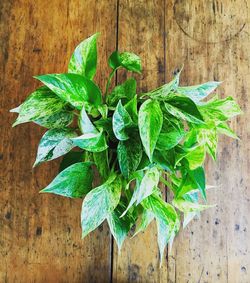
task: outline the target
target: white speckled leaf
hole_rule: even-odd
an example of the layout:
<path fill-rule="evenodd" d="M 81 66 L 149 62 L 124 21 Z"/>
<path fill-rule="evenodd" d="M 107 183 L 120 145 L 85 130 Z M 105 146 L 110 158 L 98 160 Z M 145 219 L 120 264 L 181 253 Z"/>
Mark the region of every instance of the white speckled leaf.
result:
<path fill-rule="evenodd" d="M 204 104 L 199 106 L 199 109 L 206 120 L 210 119 L 214 121 L 226 121 L 231 118 L 237 115 L 242 114 L 242 112 L 239 106 L 231 96 L 228 97 L 224 99 L 213 99 Z"/>
<path fill-rule="evenodd" d="M 47 87 L 40 87 L 34 92 L 18 107 L 11 111 L 19 113 L 18 117 L 13 126 L 24 123 L 32 121 L 46 126 L 50 126 L 55 124 L 54 116 L 56 116 L 60 122 L 56 123 L 60 125 L 64 124 L 60 118 L 65 113 L 66 103 L 62 100 Z M 67 123 L 71 121 L 73 117 L 70 111 L 68 116 Z"/>
<path fill-rule="evenodd" d="M 92 187 L 93 175 L 90 162 L 79 162 L 81 163 L 76 163 L 68 167 L 58 174 L 55 178 L 46 188 L 41 191 L 41 193 L 51 193 L 67 197 L 74 198 L 80 198 L 91 190 Z"/>
<path fill-rule="evenodd" d="M 34 166 L 36 166 L 41 163 L 47 161 L 52 160 L 61 156 L 65 154 L 71 150 L 74 146 L 72 141 L 69 139 L 77 136 L 77 135 L 75 131 L 69 128 L 66 128 L 62 129 L 53 129 L 49 130 L 45 133 L 40 141 L 38 148 L 37 156 L 35 161 Z"/>
<path fill-rule="evenodd" d="M 138 226 L 137 224 L 137 229 L 134 235 L 132 236 L 134 237 L 139 233 L 145 231 L 149 224 L 153 221 L 154 217 L 154 214 L 152 213 L 153 212 L 147 209 L 144 209 L 141 215 L 141 220 L 139 224 Z"/>
<path fill-rule="evenodd" d="M 73 120 L 74 116 L 73 112 L 69 111 L 62 111 L 55 114 L 38 119 L 34 120 L 33 122 L 39 125 L 49 129 L 62 128 L 64 128 L 71 124 Z"/>
<path fill-rule="evenodd" d="M 158 186 L 160 174 L 157 168 L 155 167 L 153 167 L 147 170 L 145 175 L 143 178 L 138 191 L 137 194 L 136 201 L 136 205 L 137 205 L 143 201 L 146 198 L 153 193 L 154 188 Z"/>
<path fill-rule="evenodd" d="M 197 124 L 204 124 L 204 120 L 202 116 L 194 102 L 189 98 L 184 96 L 172 95 L 165 100 L 165 108 L 169 113 L 177 118 L 188 121 L 189 122 Z"/>
<path fill-rule="evenodd" d="M 111 105 L 115 106 L 118 102 L 120 99 L 124 99 L 131 100 L 136 94 L 136 81 L 134 78 L 130 78 L 120 85 L 117 85 L 107 97 L 108 104 Z"/>
<path fill-rule="evenodd" d="M 185 134 L 184 127 L 182 123 L 177 119 L 175 119 L 165 116 L 163 120 L 163 124 L 161 132 L 160 132 L 158 140 L 157 139 L 156 149 L 161 150 L 168 150 L 174 147 L 181 141 Z"/>
<path fill-rule="evenodd" d="M 123 203 L 119 203 L 115 210 L 112 213 L 108 214 L 107 219 L 109 227 L 118 247 L 118 251 L 120 252 L 123 243 L 130 229 L 134 223 L 134 219 L 133 218 L 129 213 L 125 215 L 125 216 L 121 218 L 120 216 L 125 207 Z"/>
<path fill-rule="evenodd" d="M 83 202 L 81 216 L 82 233 L 82 237 L 84 237 L 89 233 L 95 229 L 107 218 L 110 213 L 112 213 L 117 206 L 119 202 L 121 193 L 122 185 L 120 177 L 119 177 L 113 173 L 105 183 L 89 192 L 86 196 Z"/>
<path fill-rule="evenodd" d="M 143 97 L 147 96 L 151 97 L 155 99 L 163 99 L 169 95 L 172 92 L 176 90 L 179 84 L 179 82 L 180 74 L 182 70 L 180 70 L 175 76 L 173 80 L 166 84 L 161 86 L 158 88 L 149 92 L 145 93 L 143 93 Z"/>
<path fill-rule="evenodd" d="M 156 219 L 158 236 L 158 243 L 160 254 L 161 264 L 162 262 L 163 256 L 165 248 L 168 243 L 171 245 L 174 238 L 180 227 L 180 221 L 178 216 L 173 206 L 168 203 L 167 203 L 160 197 L 154 193 L 154 194 L 150 195 L 143 203 L 143 205 L 145 208 L 150 210 L 154 215 Z"/>
<path fill-rule="evenodd" d="M 123 67 L 129 71 L 138 72 L 136 73 L 141 73 L 141 61 L 140 57 L 133 53 L 128 52 L 124 52 L 120 53 L 117 51 L 116 51 L 112 53 L 108 60 L 108 62 L 109 66 L 113 69 L 116 69 L 120 67 Z"/>
<path fill-rule="evenodd" d="M 80 113 L 79 119 L 78 121 L 79 123 L 79 127 L 82 133 L 86 134 L 91 133 L 95 134 L 98 133 L 97 129 L 95 127 L 92 123 L 86 112 L 85 108 L 83 107 Z"/>
<path fill-rule="evenodd" d="M 63 100 L 69 103 L 78 109 L 80 109 L 85 105 L 83 104 L 97 106 L 101 104 L 102 100 L 101 92 L 98 86 L 93 82 L 87 78 L 77 74 L 70 73 L 68 74 L 49 74 L 45 75 L 35 76 L 35 78 L 42 82 Z"/>
<path fill-rule="evenodd" d="M 156 144 L 160 134 L 163 122 L 163 115 L 160 107 L 158 101 L 148 99 L 141 106 L 139 110 L 139 121 L 138 119 L 139 127 L 140 137 L 146 153 L 152 163 L 152 161 L 153 153 L 156 146 Z"/>
<path fill-rule="evenodd" d="M 185 213 L 192 212 L 199 212 L 206 209 L 214 207 L 214 205 L 204 205 L 197 203 L 186 200 L 182 198 L 177 198 L 172 201 L 173 205 L 181 211 Z"/>
<path fill-rule="evenodd" d="M 74 73 L 82 75 L 92 80 L 95 75 L 96 71 L 97 61 L 97 39 L 100 33 L 96 33 L 83 41 L 77 46 L 73 53 L 69 63 L 68 70 L 69 73 Z"/>
<path fill-rule="evenodd" d="M 214 81 L 210 81 L 203 84 L 191 86 L 178 87 L 176 90 L 176 93 L 181 94 L 187 96 L 191 99 L 196 103 L 198 103 L 205 98 L 217 88 L 221 83 L 221 82 Z"/>
<path fill-rule="evenodd" d="M 123 213 L 122 216 L 124 216 L 127 212 L 132 206 L 132 205 L 136 203 L 136 205 L 140 204 L 144 199 L 151 195 L 154 191 L 155 187 L 157 187 L 159 180 L 160 175 L 158 169 L 154 167 L 149 169 L 148 169 L 141 182 L 135 189 L 131 199 L 127 208 Z"/>
<path fill-rule="evenodd" d="M 129 140 L 125 141 L 120 141 L 117 148 L 117 153 L 120 170 L 125 178 L 129 178 L 130 174 L 134 172 L 137 168 L 140 163 L 142 156 L 142 147 L 140 139 L 138 135 L 133 135 Z"/>
<path fill-rule="evenodd" d="M 115 110 L 112 120 L 113 130 L 115 135 L 118 140 L 127 140 L 129 137 L 127 130 L 133 126 L 134 124 L 132 120 L 132 119 L 127 111 L 123 106 L 121 102 L 122 101 L 119 101 Z"/>
<path fill-rule="evenodd" d="M 103 131 L 95 133 L 90 133 L 84 134 L 78 137 L 74 138 L 71 139 L 75 145 L 81 148 L 91 152 L 99 152 L 103 151 L 108 148 L 106 141 L 106 139 Z"/>
<path fill-rule="evenodd" d="M 175 166 L 184 158 L 188 161 L 189 165 L 189 168 L 192 170 L 196 169 L 198 167 L 203 165 L 206 155 L 206 153 L 204 145 L 198 145 L 186 150 L 186 152 L 180 154 L 176 154 L 175 165 Z"/>

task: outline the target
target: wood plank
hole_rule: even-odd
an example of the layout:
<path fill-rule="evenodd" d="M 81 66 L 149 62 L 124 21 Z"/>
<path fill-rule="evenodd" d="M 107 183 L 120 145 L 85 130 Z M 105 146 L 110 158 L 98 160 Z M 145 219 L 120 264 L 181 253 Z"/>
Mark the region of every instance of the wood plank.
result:
<path fill-rule="evenodd" d="M 8 110 L 20 104 L 31 91 L 38 85 L 32 77 L 32 75 L 67 71 L 67 64 L 75 46 L 82 40 L 97 31 L 101 31 L 102 35 L 99 41 L 99 58 L 103 59 L 115 49 L 116 35 L 116 0 L 98 1 L 59 1 L 39 0 L 35 1 L 25 0 L 12 1 L 4 0 L 0 3 L 1 12 L 0 17 L 1 30 L 0 34 L 1 50 L 0 54 L 1 98 L 1 129 L 0 150 L 1 176 L 0 180 L 1 200 L 0 238 L 1 250 L 0 282 L 110 282 L 110 234 L 106 224 L 82 241 L 80 223 L 81 201 L 67 199 L 50 195 L 39 195 L 38 191 L 49 183 L 56 174 L 58 169 L 58 161 L 50 162 L 32 171 L 32 165 L 34 161 L 38 142 L 44 130 L 34 125 L 27 124 L 10 129 L 15 115 L 8 113 Z M 108 64 L 100 63 L 97 80 L 104 88 L 104 80 Z"/>
<path fill-rule="evenodd" d="M 136 76 L 138 83 L 138 92 L 146 91 L 161 85 L 164 81 L 164 13 L 164 1 L 143 1 L 119 0 L 119 7 L 118 44 L 119 51 L 129 51 L 134 52 L 142 58 L 143 71 L 141 76 Z M 159 265 L 159 257 L 156 234 L 156 228 L 153 222 L 145 233 L 139 235 L 132 239 L 127 239 L 120 254 L 118 255 L 116 244 L 114 247 L 113 272 L 113 282 L 166 282 L 166 277 L 167 273 L 166 266 L 166 261 L 164 258 L 163 266 L 160 270 Z M 118 78 L 118 82 L 123 81 L 126 77 L 126 72 L 119 72 Z"/>
<path fill-rule="evenodd" d="M 185 231 L 181 231 L 169 255 L 169 273 L 168 282 L 228 282 L 233 283 L 238 282 L 245 283 L 249 282 L 250 252 L 250 243 L 247 234 L 249 227 L 248 215 L 250 214 L 250 208 L 249 204 L 250 192 L 248 188 L 249 180 L 249 138 L 250 128 L 247 118 L 250 114 L 247 105 L 247 94 L 250 88 L 249 71 L 250 62 L 249 49 L 249 8 L 246 1 L 232 1 L 228 0 L 206 1 L 192 0 L 186 1 L 176 0 L 166 1 L 166 29 L 167 35 L 166 54 L 167 78 L 171 79 L 171 73 L 175 67 L 185 63 L 181 81 L 184 84 L 196 84 L 210 80 L 224 81 L 218 92 L 222 97 L 230 95 L 236 98 L 245 113 L 244 115 L 232 121 L 231 126 L 239 135 L 242 141 L 237 141 L 224 137 L 220 139 L 218 159 L 217 164 L 209 160 L 206 164 L 208 184 L 218 185 L 217 189 L 208 192 L 208 202 L 217 204 L 216 208 L 203 212 L 200 220 L 192 222 Z"/>

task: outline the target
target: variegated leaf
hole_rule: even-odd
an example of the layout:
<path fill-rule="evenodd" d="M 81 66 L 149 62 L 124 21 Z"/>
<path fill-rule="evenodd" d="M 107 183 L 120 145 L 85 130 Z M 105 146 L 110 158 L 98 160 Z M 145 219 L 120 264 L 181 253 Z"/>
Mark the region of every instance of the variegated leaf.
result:
<path fill-rule="evenodd" d="M 119 202 L 120 198 L 122 185 L 121 180 L 116 174 L 112 174 L 107 181 L 100 186 L 94 189 L 87 194 L 83 202 L 81 216 L 82 233 L 82 237 L 84 237 L 89 233 L 95 229 L 108 217 L 110 213 L 112 213 L 117 206 Z"/>
<path fill-rule="evenodd" d="M 39 144 L 38 149 L 36 160 L 34 164 L 34 166 L 36 166 L 41 163 L 47 161 L 52 160 L 61 156 L 65 154 L 71 150 L 74 146 L 74 145 L 70 138 L 76 137 L 77 135 L 75 131 L 69 128 L 65 128 L 63 129 L 52 129 L 46 132 L 43 136 Z"/>
<path fill-rule="evenodd" d="M 97 58 L 97 39 L 100 33 L 96 33 L 83 41 L 77 46 L 73 53 L 69 63 L 68 70 L 69 73 L 74 73 L 79 74 L 88 78 L 92 80 L 96 72 Z"/>
<path fill-rule="evenodd" d="M 40 193 L 51 193 L 67 197 L 74 198 L 81 198 L 82 196 L 90 191 L 92 187 L 93 175 L 90 162 L 79 162 L 81 163 L 76 163 L 68 167 L 57 175 L 55 179 L 44 189 Z"/>
<path fill-rule="evenodd" d="M 80 110 L 83 106 L 87 107 L 89 105 L 97 106 L 101 104 L 102 100 L 101 92 L 98 86 L 93 82 L 87 78 L 83 76 L 76 74 L 70 73 L 68 74 L 49 74 L 45 75 L 35 76 L 35 78 L 42 82 L 63 100 L 70 103 L 70 104 Z"/>

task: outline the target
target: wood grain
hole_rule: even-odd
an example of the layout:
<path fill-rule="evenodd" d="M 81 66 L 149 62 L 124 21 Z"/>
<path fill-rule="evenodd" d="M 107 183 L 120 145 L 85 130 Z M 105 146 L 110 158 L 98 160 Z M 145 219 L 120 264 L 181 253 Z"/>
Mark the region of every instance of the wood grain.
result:
<path fill-rule="evenodd" d="M 167 1 L 166 10 L 166 54 L 167 78 L 170 79 L 172 70 L 184 62 L 184 67 L 181 82 L 186 85 L 198 84 L 210 80 L 224 81 L 218 92 L 222 98 L 231 95 L 238 101 L 245 113 L 244 115 L 232 121 L 231 126 L 239 135 L 242 141 L 237 141 L 224 137 L 220 139 L 217 165 L 210 158 L 206 164 L 208 184 L 219 186 L 213 191 L 208 192 L 208 202 L 217 204 L 216 208 L 203 212 L 200 219 L 191 223 L 186 230 L 180 232 L 179 236 L 175 241 L 173 249 L 169 254 L 169 273 L 168 282 L 226 282 L 233 283 L 237 282 L 246 283 L 250 281 L 250 244 L 248 232 L 250 207 L 249 202 L 250 193 L 248 188 L 249 180 L 249 138 L 250 128 L 247 119 L 249 111 L 247 94 L 250 88 L 249 77 L 250 58 L 249 53 L 249 8 L 246 1 L 200 1 L 192 0 L 184 1 Z"/>
<path fill-rule="evenodd" d="M 164 82 L 165 69 L 164 62 L 164 1 L 141 1 L 119 0 L 119 7 L 118 42 L 118 47 L 120 51 L 130 51 L 134 52 L 140 56 L 142 60 L 143 71 L 141 76 L 136 76 L 138 83 L 137 93 L 142 92 L 155 88 Z M 162 280 L 167 278 L 166 261 L 164 258 L 164 266 L 160 270 L 159 255 L 157 244 L 156 230 L 155 223 L 152 223 L 145 233 L 139 235 L 134 238 L 126 240 L 124 245 L 120 254 L 118 254 L 116 245 L 114 251 L 114 257 L 113 282 L 163 282 Z M 126 72 L 121 72 L 118 76 L 118 82 L 123 81 L 126 77 Z"/>
<path fill-rule="evenodd" d="M 250 200 L 249 181 L 250 154 L 249 139 L 250 134 L 248 93 L 250 89 L 250 76 L 249 5 L 247 0 L 132 0 L 68 0 L 64 1 L 54 0 L 1 0 L 0 5 L 0 118 L 1 124 L 0 157 L 1 174 L 0 181 L 0 249 L 1 255 L 0 282 L 20 283 L 39 282 L 104 282 L 166 282 L 173 283 L 196 282 L 250 283 L 250 251 L 249 230 Z M 217 165 L 209 159 L 206 164 L 208 184 L 219 186 L 208 194 L 209 203 L 217 203 L 216 207 L 201 214 L 201 219 L 193 221 L 175 240 L 172 251 L 168 251 L 160 269 L 156 239 L 156 228 L 153 223 L 145 233 L 126 241 L 119 256 L 115 243 L 113 247 L 109 231 L 106 223 L 82 241 L 81 237 L 80 218 L 81 201 L 70 200 L 50 195 L 39 195 L 38 191 L 51 181 L 57 172 L 58 164 L 55 160 L 32 171 L 38 142 L 44 130 L 37 126 L 26 124 L 10 130 L 15 115 L 7 111 L 21 103 L 29 93 L 38 86 L 32 75 L 67 71 L 67 63 L 74 48 L 81 40 L 98 31 L 102 33 L 99 42 L 99 67 L 96 81 L 104 88 L 104 82 L 109 72 L 107 64 L 102 63 L 117 46 L 122 51 L 133 51 L 142 57 L 143 73 L 138 78 L 138 92 L 154 88 L 171 79 L 173 71 L 184 63 L 181 83 L 186 85 L 196 84 L 210 80 L 224 80 L 218 92 L 222 97 L 230 95 L 236 98 L 244 111 L 244 115 L 232 121 L 231 126 L 240 135 L 241 141 L 234 141 L 225 137 L 221 137 Z M 123 81 L 127 75 L 119 71 L 118 82 Z"/>
<path fill-rule="evenodd" d="M 0 237 L 1 251 L 0 282 L 109 282 L 111 265 L 110 243 L 111 237 L 106 225 L 100 228 L 85 239 L 81 240 L 80 216 L 81 206 L 81 201 L 67 199 L 50 195 L 39 195 L 38 191 L 49 183 L 56 174 L 58 169 L 58 161 L 48 163 L 32 171 L 32 165 L 34 161 L 38 142 L 44 130 L 37 126 L 26 124 L 10 130 L 15 115 L 7 112 L 12 108 L 21 103 L 30 92 L 38 85 L 31 76 L 37 74 L 66 72 L 69 59 L 75 47 L 81 40 L 98 31 L 102 33 L 99 43 L 99 55 L 102 60 L 116 48 L 116 1 L 57 1 L 41 0 L 33 1 L 19 0 L 17 1 L 1 1 L 1 102 L 1 182 L 1 208 Z M 103 82 L 107 73 L 107 65 L 101 62 L 98 73 L 97 80 L 104 88 Z"/>

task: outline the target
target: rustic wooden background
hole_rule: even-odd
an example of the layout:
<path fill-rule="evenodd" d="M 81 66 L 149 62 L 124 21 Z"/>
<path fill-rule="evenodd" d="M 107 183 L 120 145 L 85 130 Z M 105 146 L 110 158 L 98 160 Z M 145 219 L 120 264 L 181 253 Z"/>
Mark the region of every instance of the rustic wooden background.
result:
<path fill-rule="evenodd" d="M 250 180 L 249 138 L 250 132 L 248 97 L 250 83 L 249 0 L 161 0 L 155 1 L 129 0 L 0 0 L 0 70 L 1 110 L 0 118 L 1 128 L 0 151 L 1 176 L 0 181 L 0 253 L 0 282 L 20 283 L 39 282 L 167 282 L 211 282 L 250 283 L 250 191 L 248 187 Z M 99 68 L 97 80 L 103 88 L 108 72 L 106 58 L 115 49 L 133 51 L 141 56 L 144 68 L 142 76 L 138 77 L 140 91 L 156 87 L 170 79 L 175 68 L 184 65 L 181 83 L 186 84 L 196 84 L 210 80 L 225 80 L 218 91 L 221 96 L 232 95 L 237 99 L 245 113 L 230 124 L 239 135 L 242 141 L 234 141 L 228 138 L 221 138 L 217 165 L 208 159 L 207 166 L 209 184 L 218 185 L 217 189 L 208 193 L 210 202 L 217 204 L 216 208 L 203 212 L 200 221 L 193 221 L 177 238 L 171 251 L 166 254 L 162 268 L 159 268 L 159 256 L 156 243 L 156 230 L 153 224 L 144 234 L 127 241 L 119 256 L 106 224 L 81 241 L 80 217 L 81 201 L 48 195 L 39 195 L 38 191 L 50 181 L 56 173 L 58 166 L 56 161 L 45 164 L 32 171 L 37 145 L 44 129 L 28 124 L 11 129 L 14 115 L 7 111 L 19 104 L 38 84 L 31 76 L 38 74 L 64 72 L 74 47 L 82 40 L 97 31 L 102 33 L 99 43 Z M 118 81 L 124 80 L 124 75 L 118 74 Z"/>

